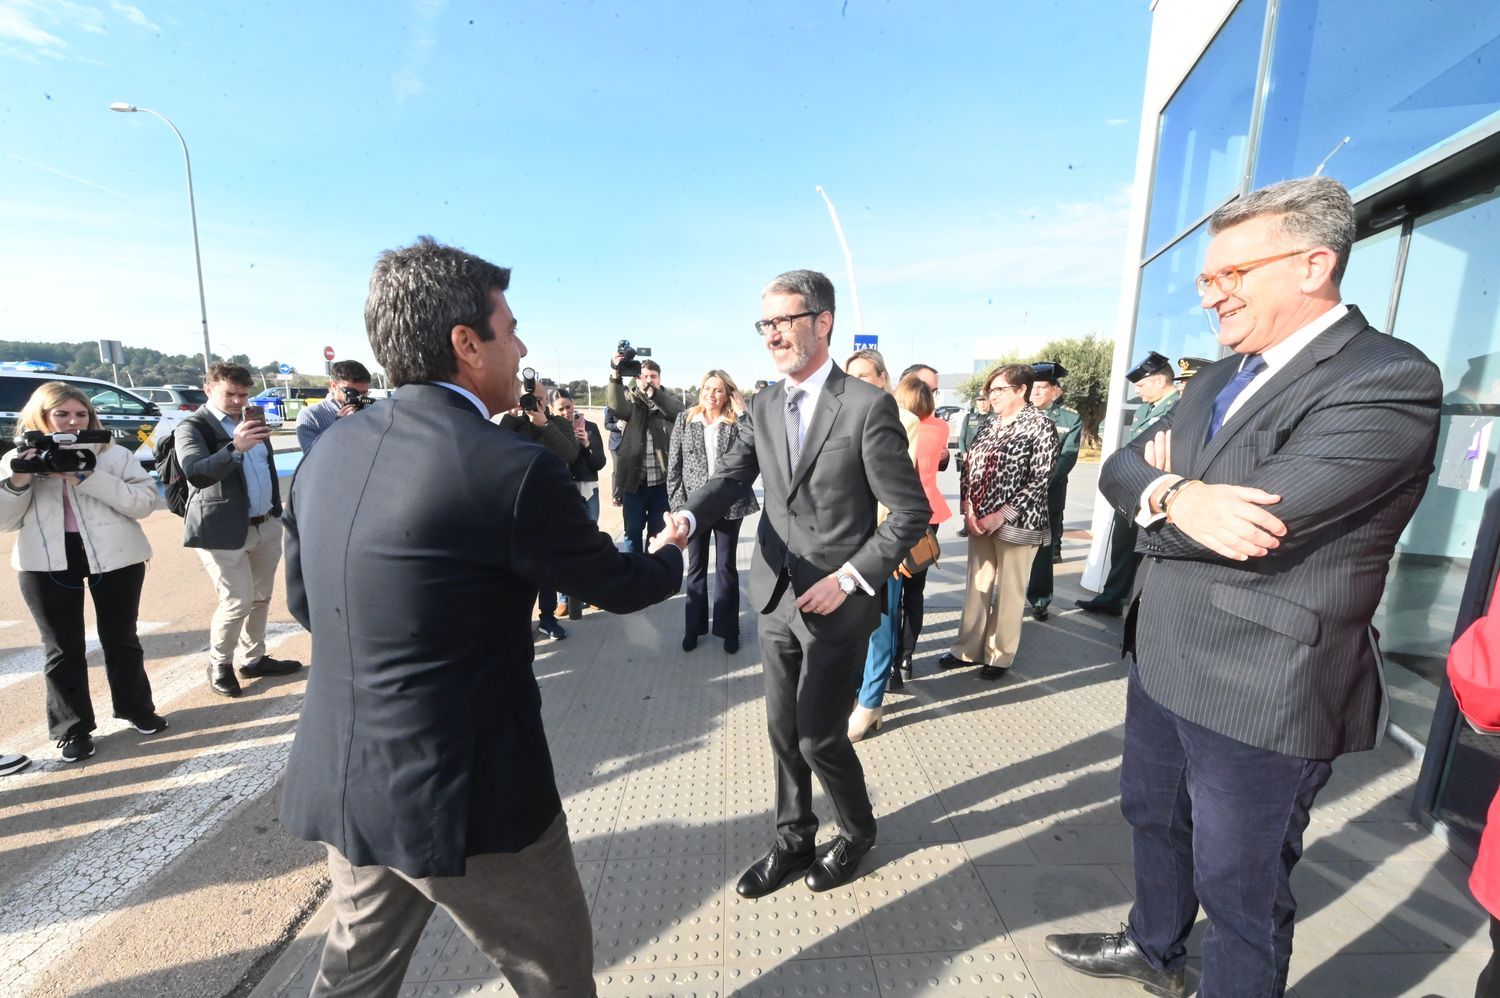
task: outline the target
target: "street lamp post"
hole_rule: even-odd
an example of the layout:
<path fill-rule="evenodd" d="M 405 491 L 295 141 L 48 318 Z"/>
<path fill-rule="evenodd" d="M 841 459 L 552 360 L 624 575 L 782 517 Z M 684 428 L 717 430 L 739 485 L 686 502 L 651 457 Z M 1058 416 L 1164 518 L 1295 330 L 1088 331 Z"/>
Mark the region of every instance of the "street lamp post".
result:
<path fill-rule="evenodd" d="M 208 372 L 211 362 L 211 354 L 206 313 L 206 301 L 201 264 L 201 258 L 190 157 L 187 145 L 181 133 L 167 117 L 151 109 L 116 101 L 109 106 L 112 111 L 126 113 L 144 112 L 153 115 L 163 122 L 174 132 L 181 145 L 185 162 L 196 271 L 200 302 L 200 310 L 203 340 L 204 371 Z"/>

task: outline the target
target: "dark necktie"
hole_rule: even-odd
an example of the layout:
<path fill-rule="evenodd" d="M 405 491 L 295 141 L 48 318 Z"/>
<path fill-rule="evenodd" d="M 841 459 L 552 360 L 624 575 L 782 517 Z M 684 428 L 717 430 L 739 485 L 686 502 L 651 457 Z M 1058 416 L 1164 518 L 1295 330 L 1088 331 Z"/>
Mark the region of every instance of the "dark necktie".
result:
<path fill-rule="evenodd" d="M 1265 360 L 1259 355 L 1250 355 L 1245 361 L 1241 369 L 1218 394 L 1213 405 L 1212 416 L 1205 442 L 1210 441 L 1220 429 L 1231 406 L 1244 390 L 1266 366 Z"/>
<path fill-rule="evenodd" d="M 800 457 L 801 443 L 800 402 L 807 392 L 800 388 L 791 388 L 787 391 L 785 417 L 789 458 L 789 471 L 795 473 Z"/>

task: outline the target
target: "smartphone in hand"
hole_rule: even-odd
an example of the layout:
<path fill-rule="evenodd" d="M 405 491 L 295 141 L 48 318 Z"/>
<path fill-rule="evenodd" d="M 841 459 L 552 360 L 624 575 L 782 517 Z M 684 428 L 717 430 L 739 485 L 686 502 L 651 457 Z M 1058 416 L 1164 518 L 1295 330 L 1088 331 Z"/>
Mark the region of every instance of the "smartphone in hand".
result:
<path fill-rule="evenodd" d="M 256 405 L 246 405 L 243 410 L 243 419 L 247 422 L 265 422 L 265 412 L 263 407 Z"/>

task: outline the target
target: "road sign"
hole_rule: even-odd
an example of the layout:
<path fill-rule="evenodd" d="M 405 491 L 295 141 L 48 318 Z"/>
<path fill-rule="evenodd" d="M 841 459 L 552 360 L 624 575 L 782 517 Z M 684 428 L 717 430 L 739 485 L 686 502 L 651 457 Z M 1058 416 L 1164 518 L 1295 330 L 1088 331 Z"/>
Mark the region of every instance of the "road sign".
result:
<path fill-rule="evenodd" d="M 325 360 L 330 361 L 334 360 L 335 356 L 334 348 L 331 346 L 325 346 L 323 353 Z"/>
<path fill-rule="evenodd" d="M 853 342 L 855 351 L 866 349 L 878 349 L 878 335 L 874 334 L 855 334 Z"/>
<path fill-rule="evenodd" d="M 278 367 L 278 373 L 281 375 L 290 375 L 293 371 L 292 367 L 288 364 L 282 362 Z"/>

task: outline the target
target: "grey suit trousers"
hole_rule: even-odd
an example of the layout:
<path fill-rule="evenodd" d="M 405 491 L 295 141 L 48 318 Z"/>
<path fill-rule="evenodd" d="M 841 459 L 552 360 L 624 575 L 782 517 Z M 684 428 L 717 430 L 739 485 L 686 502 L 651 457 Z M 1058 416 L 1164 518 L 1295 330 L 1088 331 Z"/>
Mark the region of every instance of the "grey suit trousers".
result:
<path fill-rule="evenodd" d="M 442 905 L 466 934 L 499 968 L 519 996 L 566 995 L 590 998 L 596 994 L 592 970 L 593 948 L 590 915 L 574 862 L 564 814 L 560 814 L 538 840 L 519 852 L 469 856 L 464 876 L 414 878 L 383 866 L 355 867 L 333 847 L 328 847 L 334 921 L 329 929 L 312 995 L 367 998 L 396 997 L 423 929 L 436 905 Z"/>

